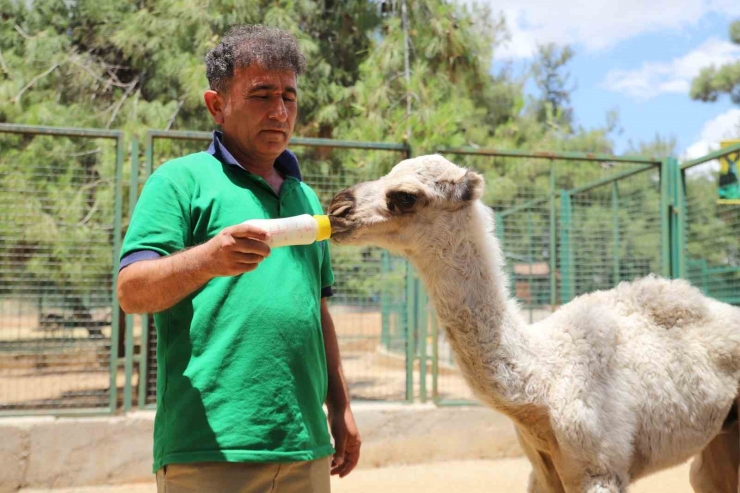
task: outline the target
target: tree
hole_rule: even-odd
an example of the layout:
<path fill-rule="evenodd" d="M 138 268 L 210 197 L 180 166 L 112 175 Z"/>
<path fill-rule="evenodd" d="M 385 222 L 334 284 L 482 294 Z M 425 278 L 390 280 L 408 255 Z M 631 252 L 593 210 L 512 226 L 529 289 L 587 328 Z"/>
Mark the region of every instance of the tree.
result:
<path fill-rule="evenodd" d="M 702 69 L 700 73 L 692 82 L 690 95 L 692 99 L 707 102 L 715 102 L 723 94 L 728 94 L 734 103 L 740 105 L 740 59 L 718 67 L 712 66 Z M 740 46 L 740 19 L 731 24 L 729 30 L 729 34 L 731 42 Z"/>
<path fill-rule="evenodd" d="M 256 1 L 215 0 L 206 4 L 173 0 L 146 0 L 141 2 L 36 0 L 32 3 L 0 0 L 0 122 L 120 129 L 129 137 L 149 129 L 210 130 L 214 127 L 201 99 L 207 86 L 202 59 L 232 23 L 261 23 L 286 28 L 296 35 L 309 60 L 308 72 L 299 79 L 300 107 L 296 136 L 395 142 L 408 140 L 417 155 L 445 147 L 470 146 L 541 150 L 572 150 L 611 153 L 608 129 L 571 129 L 573 114 L 569 107 L 567 77 L 562 73 L 573 52 L 552 47 L 542 52 L 540 73 L 543 99 L 557 119 L 543 121 L 540 106 L 524 98 L 524 80 L 515 80 L 507 70 L 492 70 L 492 60 L 506 33 L 505 21 L 483 6 L 464 6 L 448 0 L 408 0 L 407 32 L 410 69 L 408 84 L 405 77 L 404 40 L 400 1 L 349 0 L 345 1 L 260 0 Z M 15 263 L 39 280 L 83 294 L 90 292 L 87 281 L 73 275 L 74 268 L 54 262 L 34 271 L 32 260 L 52 248 L 59 259 L 72 258 L 90 235 L 111 236 L 112 200 L 102 199 L 112 190 L 112 146 L 88 139 L 13 138 L 0 136 L 0 161 L 12 171 L 0 179 L 9 190 L 14 179 L 28 184 L 28 195 L 78 204 L 73 222 L 64 216 L 70 211 L 46 207 L 44 200 L 29 199 L 25 216 L 46 225 L 77 224 L 84 219 L 86 235 L 63 229 L 53 235 L 38 234 L 20 241 L 17 229 L 2 237 L 2 248 L 24 253 L 26 259 Z M 295 146 L 304 172 L 326 197 L 350 181 L 372 177 L 389 169 L 404 156 L 400 153 L 319 149 Z M 541 160 L 459 157 L 458 163 L 475 167 L 490 179 L 487 201 L 507 206 L 548 192 L 548 162 Z M 160 141 L 155 149 L 155 166 L 167 159 L 202 149 L 202 142 Z M 599 177 L 599 168 L 562 167 L 558 186 L 568 186 Z M 49 157 L 68 179 L 44 181 L 43 173 L 35 166 L 16 167 L 19 162 L 32 163 L 41 156 Z M 110 256 L 99 253 L 88 267 L 103 285 L 111 274 Z M 356 255 L 337 251 L 337 268 L 356 261 Z M 7 205 L 0 205 L 3 218 L 16 213 Z"/>
<path fill-rule="evenodd" d="M 566 65 L 572 60 L 574 53 L 570 46 L 559 47 L 554 44 L 538 46 L 537 59 L 533 66 L 533 74 L 535 82 L 540 91 L 540 97 L 536 104 L 538 120 L 542 123 L 563 128 L 567 133 L 573 121 L 573 110 L 570 106 L 570 95 L 575 90 L 575 86 L 570 84 L 570 75 Z"/>

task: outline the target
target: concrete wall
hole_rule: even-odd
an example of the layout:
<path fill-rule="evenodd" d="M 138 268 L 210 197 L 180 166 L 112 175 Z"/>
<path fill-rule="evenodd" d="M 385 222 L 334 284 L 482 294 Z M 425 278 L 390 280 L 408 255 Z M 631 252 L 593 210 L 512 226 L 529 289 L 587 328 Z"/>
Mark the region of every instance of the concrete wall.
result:
<path fill-rule="evenodd" d="M 151 482 L 153 412 L 134 412 L 125 416 L 84 418 L 0 418 L 0 493 L 14 492 L 21 488 L 43 488 Z M 512 426 L 508 419 L 488 409 L 476 407 L 442 408 L 418 405 L 355 404 L 353 408 L 363 441 L 361 459 L 358 468 L 380 467 L 392 464 L 411 464 L 444 460 L 477 459 L 494 459 L 521 455 Z"/>

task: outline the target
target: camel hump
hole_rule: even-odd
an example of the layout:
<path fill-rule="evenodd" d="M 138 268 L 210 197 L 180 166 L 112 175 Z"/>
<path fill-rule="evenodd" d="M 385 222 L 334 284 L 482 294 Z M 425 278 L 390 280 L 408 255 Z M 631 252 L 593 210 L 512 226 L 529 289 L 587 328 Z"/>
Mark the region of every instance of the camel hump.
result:
<path fill-rule="evenodd" d="M 709 316 L 709 308 L 706 299 L 699 289 L 682 279 L 669 280 L 652 275 L 636 280 L 637 281 L 620 283 L 617 289 L 618 297 L 632 306 L 634 310 L 642 313 L 659 326 L 670 328 L 692 325 L 706 320 Z"/>

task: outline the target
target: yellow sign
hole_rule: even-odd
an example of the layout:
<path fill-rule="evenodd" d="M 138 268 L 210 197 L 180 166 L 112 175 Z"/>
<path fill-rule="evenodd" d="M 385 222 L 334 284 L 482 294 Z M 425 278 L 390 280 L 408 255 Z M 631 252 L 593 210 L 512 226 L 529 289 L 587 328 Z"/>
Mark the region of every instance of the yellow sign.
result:
<path fill-rule="evenodd" d="M 740 176 L 739 172 L 740 166 L 740 150 L 719 159 L 720 167 L 718 196 L 718 203 L 725 204 L 740 204 Z M 736 144 L 740 144 L 740 140 L 735 140 L 731 141 L 724 141 L 720 143 L 721 148 L 729 147 Z"/>

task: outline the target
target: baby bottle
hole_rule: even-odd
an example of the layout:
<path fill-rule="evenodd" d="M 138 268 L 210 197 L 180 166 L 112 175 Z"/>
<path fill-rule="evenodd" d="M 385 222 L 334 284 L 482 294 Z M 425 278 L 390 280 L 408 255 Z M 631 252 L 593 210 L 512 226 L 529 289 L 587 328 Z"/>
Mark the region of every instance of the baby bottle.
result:
<path fill-rule="evenodd" d="M 275 248 L 292 245 L 307 245 L 317 241 L 321 241 L 330 238 L 331 234 L 331 227 L 328 215 L 315 215 L 303 214 L 297 216 L 275 219 L 254 219 L 243 222 L 246 224 L 250 224 L 266 231 L 270 234 L 270 239 L 264 242 L 271 248 Z"/>

